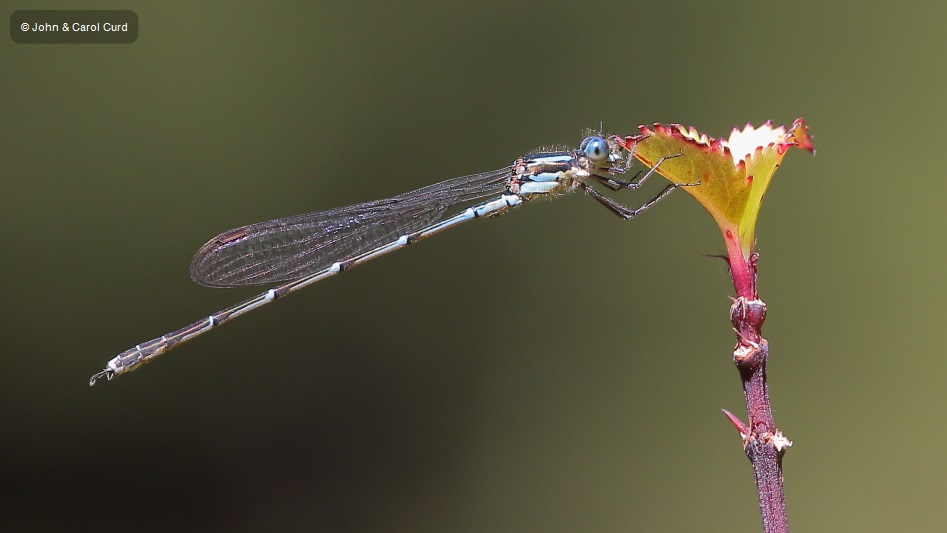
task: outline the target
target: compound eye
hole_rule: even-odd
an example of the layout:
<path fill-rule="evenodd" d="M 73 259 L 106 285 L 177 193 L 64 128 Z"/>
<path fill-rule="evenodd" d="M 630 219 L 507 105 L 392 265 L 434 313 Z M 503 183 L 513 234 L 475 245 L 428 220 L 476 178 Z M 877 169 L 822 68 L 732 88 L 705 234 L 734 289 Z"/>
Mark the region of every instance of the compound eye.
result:
<path fill-rule="evenodd" d="M 610 148 L 608 143 L 604 138 L 596 136 L 589 136 L 583 143 L 583 150 L 586 157 L 592 165 L 599 167 L 607 167 L 609 164 Z"/>

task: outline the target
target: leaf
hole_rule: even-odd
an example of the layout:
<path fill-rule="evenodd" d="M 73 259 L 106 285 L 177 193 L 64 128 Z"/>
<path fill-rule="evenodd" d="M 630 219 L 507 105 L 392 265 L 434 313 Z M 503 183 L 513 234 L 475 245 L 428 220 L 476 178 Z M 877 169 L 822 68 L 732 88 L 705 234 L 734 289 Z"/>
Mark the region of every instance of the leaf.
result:
<path fill-rule="evenodd" d="M 655 123 L 652 128 L 639 126 L 640 134 L 619 139 L 620 143 L 644 164 L 653 167 L 662 157 L 680 155 L 660 162 L 657 172 L 674 183 L 700 183 L 683 188 L 700 202 L 716 220 L 731 250 L 738 243 L 743 257 L 747 259 L 752 251 L 755 226 L 763 198 L 774 173 L 781 163 L 788 148 L 795 146 L 816 153 L 805 123 L 801 118 L 795 121 L 788 131 L 782 126 L 774 128 L 769 120 L 757 129 L 748 123 L 742 131 L 734 128 L 728 140 L 710 138 L 692 127 L 688 128 L 675 124 L 666 126 Z"/>

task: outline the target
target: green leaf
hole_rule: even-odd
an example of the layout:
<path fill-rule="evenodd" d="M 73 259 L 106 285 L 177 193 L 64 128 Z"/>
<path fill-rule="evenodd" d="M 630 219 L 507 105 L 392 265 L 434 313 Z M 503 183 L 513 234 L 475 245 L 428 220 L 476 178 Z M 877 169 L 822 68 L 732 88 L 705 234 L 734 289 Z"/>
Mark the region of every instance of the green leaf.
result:
<path fill-rule="evenodd" d="M 752 251 L 756 221 L 766 189 L 789 147 L 799 147 L 815 153 L 804 119 L 797 119 L 788 130 L 782 126 L 774 128 L 770 121 L 755 129 L 749 124 L 741 131 L 734 128 L 728 140 L 714 139 L 678 124 L 664 125 L 654 123 L 653 128 L 638 126 L 641 134 L 618 140 L 639 160 L 651 167 L 663 157 L 680 154 L 682 156 L 664 160 L 657 169 L 658 173 L 675 183 L 700 183 L 683 188 L 700 202 L 716 220 L 732 253 L 737 245 L 743 257 L 747 259 Z"/>

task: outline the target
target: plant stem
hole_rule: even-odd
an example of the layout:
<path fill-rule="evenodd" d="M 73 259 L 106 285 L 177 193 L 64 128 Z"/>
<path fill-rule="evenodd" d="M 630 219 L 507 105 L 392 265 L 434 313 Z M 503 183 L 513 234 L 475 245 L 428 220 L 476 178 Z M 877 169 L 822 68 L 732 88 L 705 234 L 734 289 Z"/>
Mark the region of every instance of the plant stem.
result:
<path fill-rule="evenodd" d="M 744 257 L 738 237 L 730 230 L 725 230 L 724 235 L 727 245 L 730 270 L 737 296 L 730 310 L 731 320 L 737 340 L 733 353 L 733 359 L 740 374 L 746 402 L 749 424 L 745 424 L 729 412 L 724 411 L 743 438 L 744 450 L 752 465 L 756 482 L 763 525 L 766 533 L 789 532 L 783 487 L 782 456 L 792 443 L 784 437 L 774 423 L 767 385 L 766 366 L 768 355 L 768 342 L 761 336 L 761 328 L 766 316 L 766 304 L 757 296 L 756 273 L 757 253 L 751 252 L 748 257 Z"/>

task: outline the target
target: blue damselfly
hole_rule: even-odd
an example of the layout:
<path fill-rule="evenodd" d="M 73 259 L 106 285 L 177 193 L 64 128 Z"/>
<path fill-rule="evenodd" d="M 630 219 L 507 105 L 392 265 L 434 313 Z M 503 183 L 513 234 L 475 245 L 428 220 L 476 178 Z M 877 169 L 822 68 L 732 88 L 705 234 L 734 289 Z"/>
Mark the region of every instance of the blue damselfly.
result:
<path fill-rule="evenodd" d="M 693 184 L 669 184 L 658 194 L 636 209 L 629 209 L 590 187 L 593 182 L 613 190 L 638 189 L 667 157 L 660 159 L 654 167 L 625 181 L 616 178 L 630 171 L 634 147 L 626 154 L 617 140 L 593 133 L 583 140 L 578 149 L 531 153 L 517 159 L 512 165 L 498 170 L 451 179 L 390 198 L 314 213 L 273 220 L 229 230 L 213 238 L 198 250 L 191 263 L 190 274 L 195 283 L 213 287 L 234 287 L 269 284 L 275 285 L 262 294 L 220 311 L 185 327 L 133 347 L 110 360 L 105 369 L 91 377 L 90 386 L 103 377 L 111 379 L 154 359 L 171 349 L 236 317 L 316 282 L 470 220 L 497 216 L 536 197 L 575 191 L 578 187 L 622 219 L 629 219 L 658 202 L 679 186 Z M 485 198 L 492 198 L 468 207 L 458 213 L 447 216 L 448 209 L 457 204 L 472 204 Z"/>

